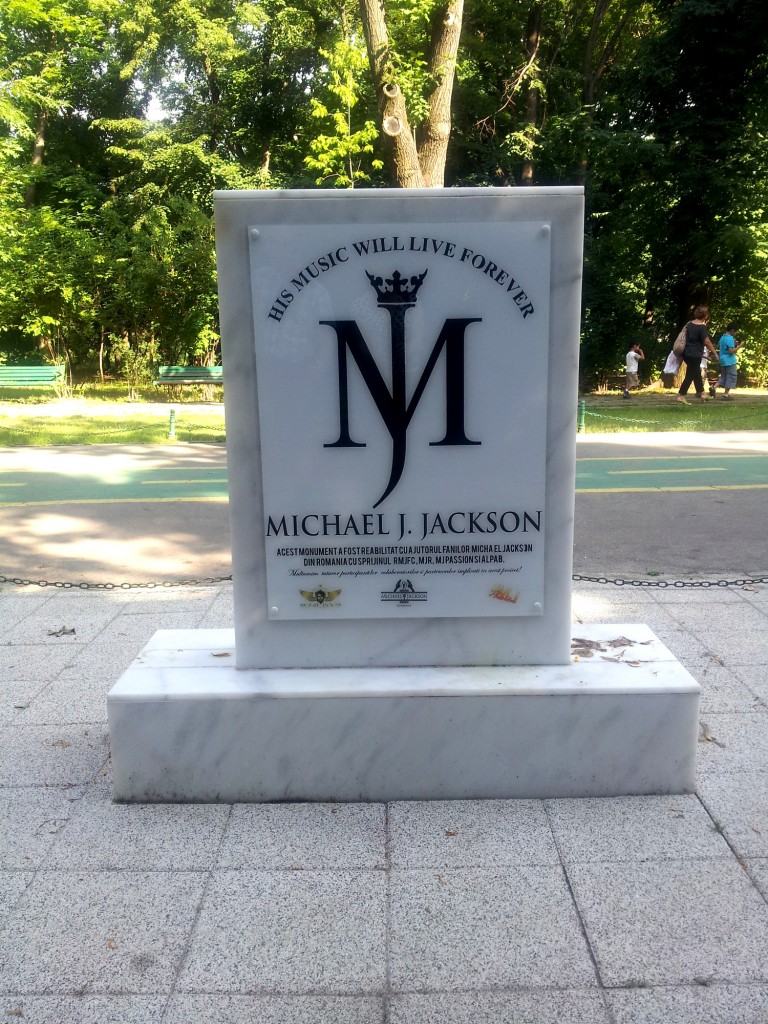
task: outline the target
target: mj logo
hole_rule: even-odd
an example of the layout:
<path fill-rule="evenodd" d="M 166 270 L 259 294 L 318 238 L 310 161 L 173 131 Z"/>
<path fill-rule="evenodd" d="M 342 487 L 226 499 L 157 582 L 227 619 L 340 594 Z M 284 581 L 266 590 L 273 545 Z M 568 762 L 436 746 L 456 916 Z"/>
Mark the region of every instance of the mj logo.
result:
<path fill-rule="evenodd" d="M 482 318 L 453 318 L 445 320 L 410 400 L 406 397 L 406 364 L 405 319 L 407 311 L 415 305 L 417 294 L 427 274 L 426 270 L 420 275 L 406 279 L 397 271 L 385 281 L 366 272 L 371 284 L 376 289 L 378 306 L 389 311 L 390 318 L 392 391 L 390 392 L 356 322 L 352 320 L 331 320 L 318 322 L 334 329 L 337 340 L 340 426 L 338 439 L 323 447 L 365 447 L 365 443 L 353 441 L 350 437 L 347 352 L 351 354 L 392 439 L 392 460 L 389 480 L 383 493 L 373 507 L 377 507 L 397 486 L 405 466 L 407 430 L 439 357 L 445 348 L 445 435 L 441 440 L 430 442 L 430 446 L 478 445 L 482 442 L 467 439 L 464 424 L 464 345 L 466 328 L 469 324 L 482 322 Z"/>

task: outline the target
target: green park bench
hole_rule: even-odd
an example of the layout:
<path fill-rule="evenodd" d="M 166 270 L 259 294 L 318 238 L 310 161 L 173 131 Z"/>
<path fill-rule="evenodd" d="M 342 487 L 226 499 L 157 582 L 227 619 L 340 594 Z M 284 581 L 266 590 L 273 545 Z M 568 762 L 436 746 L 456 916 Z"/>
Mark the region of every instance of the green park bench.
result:
<path fill-rule="evenodd" d="M 223 384 L 223 368 L 220 364 L 216 366 L 160 366 L 156 371 L 154 380 L 156 385 L 163 384 Z"/>
<path fill-rule="evenodd" d="M 66 368 L 64 364 L 48 364 L 44 365 L 0 365 L 0 387 L 10 388 L 45 387 L 60 388 L 65 382 Z"/>

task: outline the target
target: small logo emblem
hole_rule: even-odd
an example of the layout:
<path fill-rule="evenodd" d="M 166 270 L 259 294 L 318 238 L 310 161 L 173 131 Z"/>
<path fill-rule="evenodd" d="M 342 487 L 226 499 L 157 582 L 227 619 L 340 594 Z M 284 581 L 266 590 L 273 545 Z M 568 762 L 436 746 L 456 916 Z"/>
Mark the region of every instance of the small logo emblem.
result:
<path fill-rule="evenodd" d="M 304 600 L 301 604 L 302 607 L 312 606 L 317 607 L 338 607 L 338 598 L 341 593 L 341 589 L 331 590 L 327 590 L 322 584 L 318 584 L 313 591 L 300 590 L 299 592 Z"/>
<path fill-rule="evenodd" d="M 397 602 L 398 607 L 408 607 L 414 601 L 427 601 L 428 597 L 427 592 L 416 592 L 410 579 L 399 579 L 392 591 L 381 592 L 381 601 L 385 601 L 389 602 L 393 601 Z"/>
<path fill-rule="evenodd" d="M 514 604 L 518 601 L 520 592 L 512 593 L 507 586 L 500 585 L 496 585 L 490 589 L 489 596 L 494 599 Z"/>

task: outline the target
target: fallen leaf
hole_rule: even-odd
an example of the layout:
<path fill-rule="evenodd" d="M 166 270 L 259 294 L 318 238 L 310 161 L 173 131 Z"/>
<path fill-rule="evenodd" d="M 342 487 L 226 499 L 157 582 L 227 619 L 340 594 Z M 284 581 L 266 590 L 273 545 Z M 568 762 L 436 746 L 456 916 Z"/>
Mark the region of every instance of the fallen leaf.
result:
<path fill-rule="evenodd" d="M 445 833 L 446 836 L 451 837 L 458 835 L 457 831 L 451 830 L 446 830 Z"/>
<path fill-rule="evenodd" d="M 446 881 L 442 875 L 438 875 L 436 876 L 440 885 L 446 885 Z"/>
<path fill-rule="evenodd" d="M 753 826 L 751 826 L 751 830 L 757 834 L 758 835 L 762 835 L 762 832 L 758 829 Z"/>
<path fill-rule="evenodd" d="M 602 644 L 600 642 L 587 639 L 574 637 L 572 640 L 572 647 L 587 648 L 593 650 L 603 650 Z"/>
<path fill-rule="evenodd" d="M 226 658 L 231 656 L 231 652 L 212 652 L 212 657 L 219 658 Z"/>
<path fill-rule="evenodd" d="M 572 651 L 573 655 L 577 658 L 581 657 L 585 658 L 589 658 L 593 657 L 593 650 L 586 648 L 577 648 Z"/>
<path fill-rule="evenodd" d="M 75 635 L 76 631 L 74 627 L 70 628 L 62 626 L 57 630 L 48 630 L 48 636 L 53 636 L 60 637 L 66 635 Z"/>
<path fill-rule="evenodd" d="M 70 748 L 72 744 L 62 739 L 62 740 L 53 741 L 52 746 L 59 747 L 63 749 Z"/>
<path fill-rule="evenodd" d="M 108 939 L 107 942 L 107 948 L 111 950 L 115 950 L 117 948 L 115 943 L 112 939 Z"/>
<path fill-rule="evenodd" d="M 632 667 L 641 667 L 642 662 L 636 661 L 627 661 L 624 663 Z"/>
<path fill-rule="evenodd" d="M 621 636 L 613 640 L 606 641 L 606 645 L 611 648 L 620 647 L 631 646 L 633 642 L 625 637 Z"/>
<path fill-rule="evenodd" d="M 711 742 L 725 750 L 726 745 L 717 739 L 710 733 L 705 725 L 702 725 L 701 731 L 699 737 L 699 742 Z"/>

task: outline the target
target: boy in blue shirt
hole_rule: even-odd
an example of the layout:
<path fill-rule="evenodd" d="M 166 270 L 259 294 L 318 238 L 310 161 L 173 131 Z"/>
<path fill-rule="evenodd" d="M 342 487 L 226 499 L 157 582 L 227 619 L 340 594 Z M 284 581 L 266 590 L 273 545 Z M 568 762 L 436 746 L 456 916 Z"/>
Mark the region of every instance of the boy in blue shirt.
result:
<path fill-rule="evenodd" d="M 741 329 L 738 323 L 732 322 L 727 325 L 726 330 L 719 340 L 719 356 L 721 368 L 721 373 L 716 385 L 711 386 L 710 391 L 711 396 L 714 397 L 717 386 L 723 387 L 724 392 L 720 400 L 733 400 L 729 392 L 731 388 L 736 386 L 737 374 L 737 361 L 736 352 L 744 342 L 736 340 L 736 334 Z"/>

